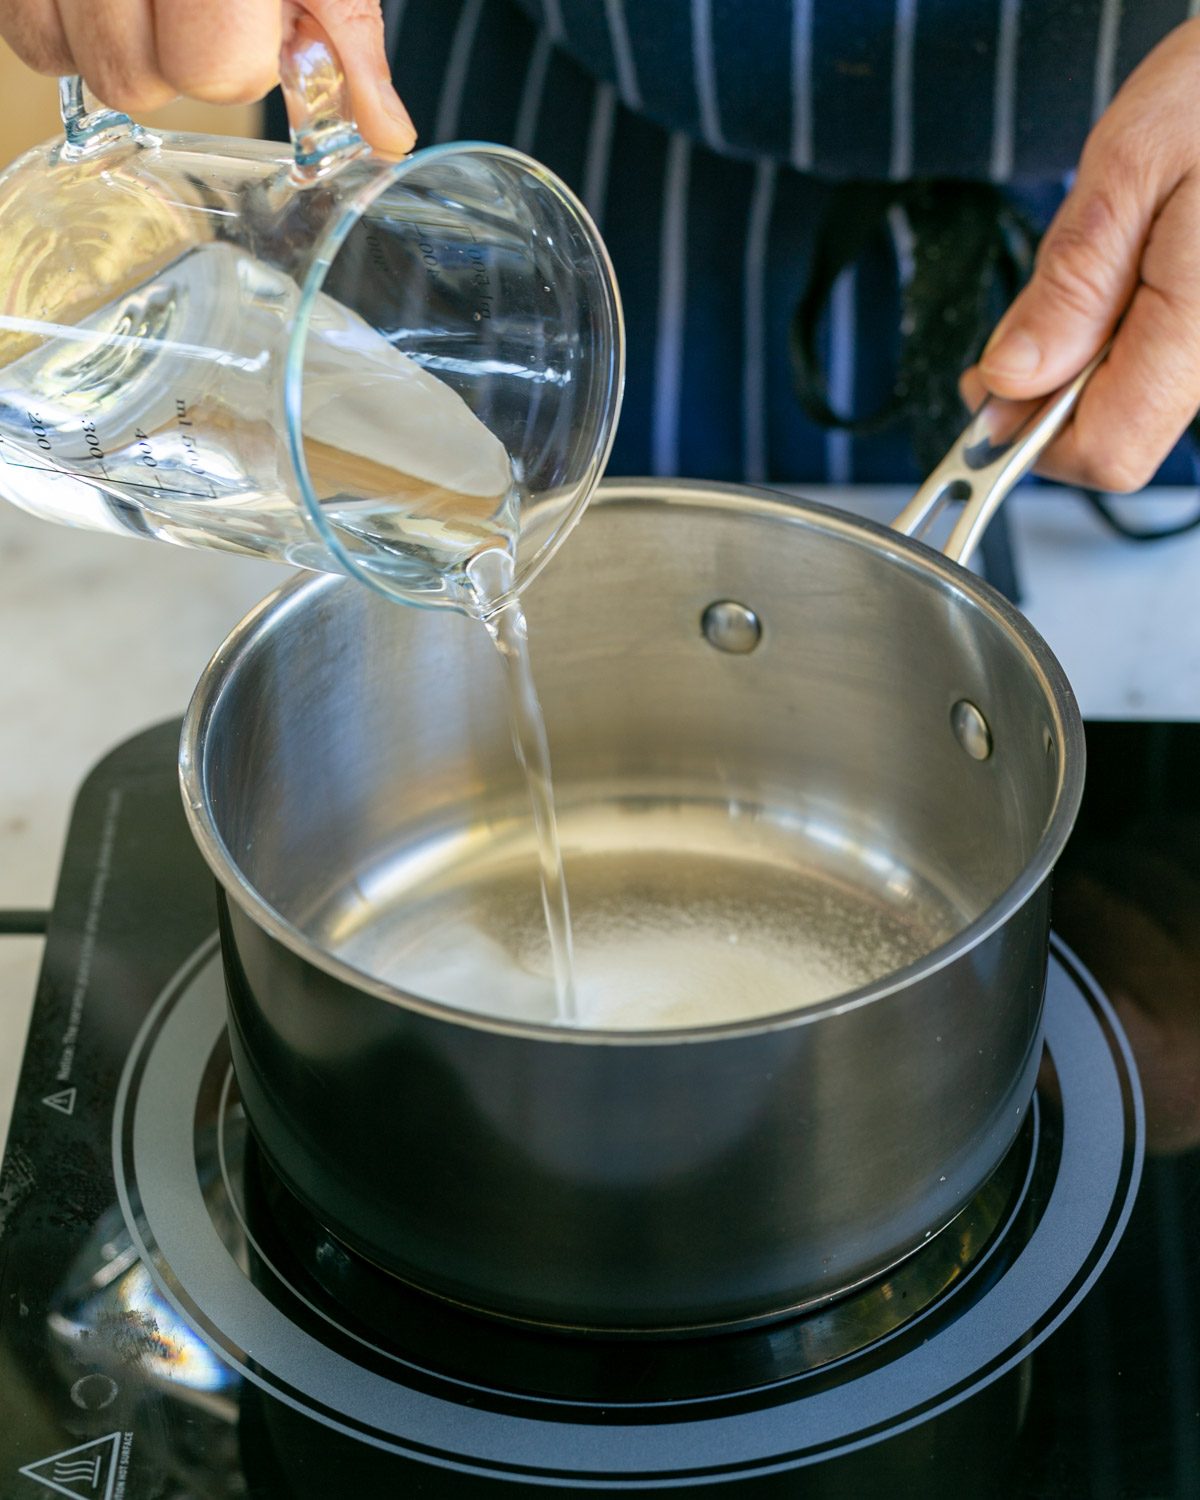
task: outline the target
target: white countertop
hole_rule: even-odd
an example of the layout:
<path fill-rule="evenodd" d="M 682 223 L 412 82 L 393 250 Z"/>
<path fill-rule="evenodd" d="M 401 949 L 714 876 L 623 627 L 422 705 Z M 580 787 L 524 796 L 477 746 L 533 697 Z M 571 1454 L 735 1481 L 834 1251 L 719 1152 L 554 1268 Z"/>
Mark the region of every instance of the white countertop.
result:
<path fill-rule="evenodd" d="M 208 658 L 235 622 L 289 573 L 284 567 L 228 555 L 171 547 L 143 540 L 71 531 L 28 517 L 0 501 L 0 907 L 47 907 L 51 904 L 70 811 L 76 791 L 92 765 L 111 747 L 143 728 L 181 712 Z M 0 936 L 0 1143 L 5 1138 L 41 954 L 41 939 Z"/>
<path fill-rule="evenodd" d="M 117 742 L 153 723 L 181 712 L 207 659 L 240 616 L 288 573 L 285 568 L 253 560 L 65 529 L 42 523 L 0 503 L 0 906 L 49 906 L 72 800 L 89 767 Z M 1010 501 L 1027 613 L 1063 663 L 1087 718 L 1200 719 L 1200 532 L 1150 547 L 1116 539 L 1076 497 L 1032 488 Z M 0 937 L 0 1141 L 4 1138 L 40 954 L 41 941 Z M 885 520 L 895 513 L 906 496 L 901 490 L 811 491 L 811 495 Z M 1197 504 L 1195 491 L 1130 501 L 1160 523 Z"/>
<path fill-rule="evenodd" d="M 1056 654 L 1075 690 L 1085 719 L 1187 721 L 1200 720 L 1200 530 L 1150 544 L 1132 543 L 1114 534 L 1081 498 L 1070 492 L 1031 486 L 1017 492 L 1009 502 L 1017 564 L 1023 590 L 1022 609 Z M 1198 490 L 1165 489 L 1115 501 L 1123 515 L 1142 527 L 1171 525 L 1196 514 L 1200 506 Z M 906 492 L 865 489 L 838 493 L 832 501 L 884 521 L 897 513 Z"/>

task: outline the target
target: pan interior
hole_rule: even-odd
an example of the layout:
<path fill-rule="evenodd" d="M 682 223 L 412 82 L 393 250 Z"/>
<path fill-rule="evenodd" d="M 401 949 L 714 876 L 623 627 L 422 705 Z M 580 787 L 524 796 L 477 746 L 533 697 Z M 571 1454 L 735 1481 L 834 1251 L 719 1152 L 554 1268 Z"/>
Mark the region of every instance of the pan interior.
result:
<path fill-rule="evenodd" d="M 915 549 L 811 511 L 680 486 L 678 499 L 627 492 L 596 503 L 527 597 L 533 664 L 546 716 L 574 915 L 580 986 L 594 1023 L 616 1027 L 697 1025 L 786 1011 L 858 988 L 928 956 L 1019 887 L 1039 858 L 1067 778 L 1063 752 L 1073 709 L 1050 664 L 995 610 Z M 221 850 L 217 868 L 240 902 L 272 911 L 317 963 L 330 953 L 395 992 L 495 1015 L 548 1018 L 548 971 L 525 788 L 511 751 L 497 655 L 476 623 L 444 612 L 404 610 L 350 583 L 319 579 L 289 593 L 234 645 L 205 725 L 202 751 L 205 809 Z M 761 619 L 762 639 L 749 654 L 716 650 L 700 625 L 710 604 L 739 600 Z M 976 714 L 986 726 L 987 754 L 960 732 Z"/>
<path fill-rule="evenodd" d="M 578 1018 L 583 1027 L 629 1030 L 719 1024 L 788 1010 L 850 991 L 918 960 L 960 928 L 968 915 L 951 896 L 897 861 L 893 851 L 847 838 L 844 821 L 743 802 L 617 795 L 565 802 L 559 813 L 572 907 Z M 546 925 L 538 897 L 537 856 L 528 817 L 517 807 L 453 832 L 401 847 L 310 917 L 306 927 L 328 952 L 404 991 L 493 1016 L 547 1022 L 555 1019 L 555 995 Z"/>

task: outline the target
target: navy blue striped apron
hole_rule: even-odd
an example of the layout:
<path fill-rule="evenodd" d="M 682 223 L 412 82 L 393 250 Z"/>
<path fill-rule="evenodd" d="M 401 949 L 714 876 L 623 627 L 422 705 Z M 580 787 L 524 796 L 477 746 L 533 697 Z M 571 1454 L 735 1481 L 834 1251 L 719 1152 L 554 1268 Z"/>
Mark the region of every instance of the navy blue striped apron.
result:
<path fill-rule="evenodd" d="M 853 225 L 859 187 L 878 211 L 876 227 L 829 279 L 810 340 L 823 384 L 823 410 L 844 416 L 888 410 L 910 310 L 903 297 L 914 263 L 913 216 L 903 198 L 888 202 L 888 183 L 933 182 L 935 205 L 950 201 L 964 186 L 1015 203 L 1036 232 L 1056 206 L 1089 129 L 1122 79 L 1160 38 L 1200 6 L 1200 0 L 718 0 L 384 0 L 385 25 L 395 78 L 425 144 L 457 138 L 507 142 L 546 162 L 581 195 L 605 235 L 622 289 L 628 329 L 628 390 L 609 472 L 772 482 L 910 482 L 928 467 L 933 444 L 962 424 L 955 397 L 925 446 L 914 440 L 912 405 L 893 420 L 831 426 L 797 397 L 794 314 L 817 269 L 831 212 Z M 947 348 L 916 352 L 918 368 L 973 355 L 1007 294 L 1002 287 L 974 307 L 979 325 Z M 1187 441 L 1164 464 L 1160 480 L 1191 485 L 1198 473 Z M 941 373 L 952 392 L 956 368 Z M 924 321 L 936 333 L 940 311 Z"/>

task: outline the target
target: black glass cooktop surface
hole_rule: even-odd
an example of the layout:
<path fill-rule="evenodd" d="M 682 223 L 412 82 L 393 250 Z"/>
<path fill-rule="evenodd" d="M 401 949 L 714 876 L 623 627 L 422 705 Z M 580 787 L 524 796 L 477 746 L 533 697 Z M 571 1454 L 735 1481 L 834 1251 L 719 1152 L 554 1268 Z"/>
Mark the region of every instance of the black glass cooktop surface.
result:
<path fill-rule="evenodd" d="M 895 1271 L 837 1304 L 764 1329 L 698 1340 L 589 1341 L 542 1337 L 447 1308 L 360 1262 L 287 1196 L 248 1138 L 228 1055 L 212 886 L 183 822 L 174 770 L 177 725 L 163 725 L 118 748 L 85 783 L 71 825 L 0 1187 L 0 1496 L 140 1497 L 600 1494 L 1183 1496 L 1200 1494 L 1200 1104 L 1195 1083 L 1200 1034 L 1200 848 L 1189 835 L 1191 730 L 1092 731 L 1089 801 L 1059 881 L 1059 926 L 1047 995 L 1046 1060 L 1035 1106 L 1009 1158 L 961 1217 Z M 1144 1113 L 1128 1042 L 1150 1087 Z M 1109 1000 L 1076 954 L 1102 975 Z"/>

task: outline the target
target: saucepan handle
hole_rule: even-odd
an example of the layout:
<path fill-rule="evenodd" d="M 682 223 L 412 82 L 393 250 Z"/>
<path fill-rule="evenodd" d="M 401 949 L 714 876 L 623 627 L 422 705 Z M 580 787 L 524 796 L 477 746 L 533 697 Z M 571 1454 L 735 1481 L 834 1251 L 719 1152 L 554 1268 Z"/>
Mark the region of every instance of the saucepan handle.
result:
<path fill-rule="evenodd" d="M 1087 382 L 1109 352 L 1107 344 L 1073 380 L 1049 397 L 1021 402 L 988 396 L 944 459 L 936 467 L 892 524 L 892 528 L 912 538 L 921 534 L 947 502 L 958 500 L 966 503 L 942 552 L 953 561 L 967 563 L 996 510 L 1065 424 Z"/>

